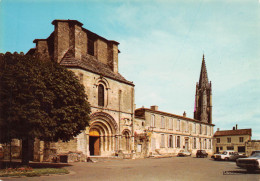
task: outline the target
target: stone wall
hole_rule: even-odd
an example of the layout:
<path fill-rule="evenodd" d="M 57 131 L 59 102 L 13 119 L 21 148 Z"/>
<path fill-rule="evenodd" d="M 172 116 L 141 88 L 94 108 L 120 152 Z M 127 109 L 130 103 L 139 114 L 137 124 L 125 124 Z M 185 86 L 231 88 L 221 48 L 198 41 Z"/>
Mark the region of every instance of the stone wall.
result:
<path fill-rule="evenodd" d="M 54 61 L 58 62 L 59 63 L 67 51 L 69 50 L 70 46 L 70 31 L 69 24 L 66 22 L 60 22 L 55 25 L 54 36 Z M 37 48 L 38 50 L 38 47 Z"/>
<path fill-rule="evenodd" d="M 51 23 L 55 26 L 54 31 L 49 38 L 45 39 L 35 39 L 34 43 L 36 43 L 36 51 L 42 55 L 41 58 L 45 60 L 49 60 L 54 59 L 54 61 L 60 62 L 64 56 L 66 52 L 70 51 L 71 55 L 76 59 L 81 60 L 84 55 L 85 57 L 88 53 L 88 38 L 91 38 L 92 41 L 94 41 L 94 56 L 100 61 L 105 64 L 109 65 L 109 66 L 113 72 L 118 73 L 118 42 L 106 40 L 106 39 L 82 27 L 83 24 L 77 21 L 73 20 L 55 20 Z"/>
<path fill-rule="evenodd" d="M 119 111 L 119 109 L 122 113 L 133 114 L 134 105 L 134 87 L 130 85 L 116 81 L 115 80 L 100 76 L 100 75 L 82 70 L 80 69 L 69 69 L 71 70 L 77 75 L 82 77 L 83 78 L 82 82 L 85 88 L 86 93 L 88 96 L 88 100 L 91 106 L 95 108 L 101 108 L 104 110 L 108 110 Z M 101 81 L 105 88 L 105 103 L 104 107 L 102 107 L 98 106 L 98 85 Z M 113 113 L 112 115 L 114 118 L 114 114 L 118 114 L 117 113 Z M 117 115 L 115 119 L 118 119 Z M 120 103 L 120 108 L 119 106 Z"/>
<path fill-rule="evenodd" d="M 260 140 L 250 140 L 245 143 L 246 149 L 246 155 L 249 156 L 250 156 L 253 151 L 260 150 Z"/>

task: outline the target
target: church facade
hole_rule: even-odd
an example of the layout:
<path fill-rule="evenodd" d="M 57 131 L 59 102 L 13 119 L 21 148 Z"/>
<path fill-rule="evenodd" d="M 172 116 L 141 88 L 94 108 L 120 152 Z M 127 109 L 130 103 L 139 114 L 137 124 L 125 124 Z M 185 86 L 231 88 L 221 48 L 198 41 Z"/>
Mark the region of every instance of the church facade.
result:
<path fill-rule="evenodd" d="M 54 25 L 54 30 L 47 39 L 35 39 L 36 47 L 30 50 L 27 54 L 33 54 L 38 53 L 43 60 L 55 61 L 66 67 L 77 75 L 80 81 L 84 86 L 91 107 L 91 111 L 89 127 L 74 139 L 67 143 L 60 142 L 56 143 L 38 143 L 38 151 L 35 150 L 35 155 L 42 153 L 43 155 L 39 156 L 38 160 L 49 160 L 50 151 L 43 150 L 53 150 L 52 153 L 59 155 L 71 153 L 81 153 L 85 156 L 110 156 L 123 154 L 131 156 L 134 149 L 134 127 L 133 123 L 134 115 L 134 84 L 123 77 L 118 71 L 118 42 L 114 41 L 108 40 L 82 27 L 82 23 L 75 20 L 55 20 L 51 23 Z"/>
<path fill-rule="evenodd" d="M 54 25 L 54 30 L 47 39 L 34 39 L 36 47 L 29 50 L 27 54 L 33 55 L 37 54 L 42 61 L 54 61 L 74 72 L 78 77 L 80 82 L 84 85 L 88 100 L 91 106 L 91 112 L 89 126 L 80 134 L 72 140 L 68 142 L 57 142 L 53 143 L 34 140 L 34 161 L 52 161 L 59 157 L 62 161 L 66 156 L 68 161 L 86 161 L 87 157 L 96 156 L 106 157 L 109 156 L 118 156 L 124 158 L 147 157 L 155 155 L 175 155 L 181 150 L 185 150 L 189 151 L 194 155 L 198 149 L 204 149 L 211 155 L 213 151 L 212 144 L 213 135 L 212 112 L 212 97 L 211 84 L 208 80 L 204 55 L 203 56 L 200 78 L 196 86 L 196 96 L 194 118 L 187 118 L 185 112 L 182 116 L 158 110 L 158 106 L 151 106 L 151 108 L 139 108 L 135 110 L 135 99 L 133 82 L 127 80 L 119 73 L 118 64 L 119 43 L 115 41 L 106 39 L 82 27 L 83 24 L 75 20 L 55 20 L 51 23 Z M 18 152 L 20 143 L 16 140 L 15 142 Z"/>

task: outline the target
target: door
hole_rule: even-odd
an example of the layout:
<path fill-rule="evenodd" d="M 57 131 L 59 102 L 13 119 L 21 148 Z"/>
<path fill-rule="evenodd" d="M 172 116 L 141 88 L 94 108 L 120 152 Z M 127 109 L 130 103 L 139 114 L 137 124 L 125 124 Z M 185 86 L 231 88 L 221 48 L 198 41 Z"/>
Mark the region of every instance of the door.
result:
<path fill-rule="evenodd" d="M 189 147 L 188 146 L 188 139 L 185 139 L 185 151 L 188 151 Z"/>
<path fill-rule="evenodd" d="M 219 153 L 219 147 L 216 147 L 216 152 Z"/>
<path fill-rule="evenodd" d="M 100 136 L 98 130 L 94 129 L 91 129 L 89 135 L 89 147 L 90 155 L 100 155 Z"/>

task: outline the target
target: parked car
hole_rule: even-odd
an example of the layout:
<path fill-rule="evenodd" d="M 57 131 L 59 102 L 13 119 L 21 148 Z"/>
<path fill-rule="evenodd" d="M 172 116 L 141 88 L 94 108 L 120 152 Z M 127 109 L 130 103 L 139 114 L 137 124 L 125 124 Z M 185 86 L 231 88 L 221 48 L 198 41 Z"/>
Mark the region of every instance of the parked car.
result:
<path fill-rule="evenodd" d="M 187 156 L 191 156 L 191 153 L 187 151 L 183 150 L 179 150 L 181 151 L 177 154 L 177 156 L 182 157 Z"/>
<path fill-rule="evenodd" d="M 256 170 L 260 170 L 260 151 L 258 151 L 256 152 L 249 157 L 247 158 L 241 158 L 237 159 L 236 164 L 239 167 L 247 169 L 248 172 L 252 172 Z"/>
<path fill-rule="evenodd" d="M 244 154 L 235 153 L 229 157 L 230 162 L 231 161 L 235 161 L 239 158 L 246 158 L 248 157 Z"/>
<path fill-rule="evenodd" d="M 232 150 L 225 150 L 227 151 L 223 151 L 222 154 L 220 154 L 216 155 L 215 161 L 216 160 L 224 160 L 228 161 L 230 157 L 231 156 L 237 153 L 238 152 L 236 152 Z"/>
<path fill-rule="evenodd" d="M 4 151 L 2 146 L 0 146 L 0 159 L 4 157 Z"/>
<path fill-rule="evenodd" d="M 211 156 L 212 159 L 216 160 L 217 155 L 223 154 L 221 153 L 223 152 L 219 153 L 216 153 Z"/>
<path fill-rule="evenodd" d="M 208 152 L 207 154 L 205 150 L 197 150 L 196 156 L 197 158 L 201 158 L 208 157 Z"/>
<path fill-rule="evenodd" d="M 251 156 L 255 153 L 260 153 L 260 150 L 255 150 L 257 151 L 252 151 Z"/>

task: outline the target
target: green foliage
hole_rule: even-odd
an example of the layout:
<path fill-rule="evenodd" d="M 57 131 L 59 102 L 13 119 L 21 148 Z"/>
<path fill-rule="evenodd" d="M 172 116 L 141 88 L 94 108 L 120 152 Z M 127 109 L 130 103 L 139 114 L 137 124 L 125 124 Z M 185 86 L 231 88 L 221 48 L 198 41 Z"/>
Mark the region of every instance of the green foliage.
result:
<path fill-rule="evenodd" d="M 68 174 L 69 172 L 68 170 L 61 168 L 33 168 L 35 169 L 23 167 L 21 168 L 11 169 L 11 168 L 0 170 L 0 177 L 19 177 L 24 176 L 31 177 L 44 175 L 55 174 Z"/>
<path fill-rule="evenodd" d="M 12 54 L 7 52 L 6 54 L 0 54 L 0 139 L 0 143 L 6 143 L 12 138 L 23 139 L 31 139 L 38 138 L 45 141 L 56 141 L 60 140 L 67 141 L 77 135 L 88 126 L 90 107 L 84 89 L 83 85 L 80 84 L 74 73 L 56 63 L 39 61 L 37 58 L 16 53 Z"/>

